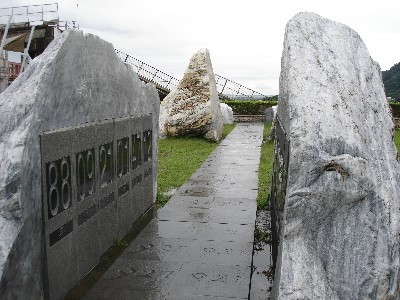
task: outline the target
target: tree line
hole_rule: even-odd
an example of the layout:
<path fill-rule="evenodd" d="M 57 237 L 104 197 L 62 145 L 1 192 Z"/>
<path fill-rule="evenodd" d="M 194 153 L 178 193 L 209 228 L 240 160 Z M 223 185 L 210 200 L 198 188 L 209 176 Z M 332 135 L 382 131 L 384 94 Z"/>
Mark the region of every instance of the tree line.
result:
<path fill-rule="evenodd" d="M 397 63 L 388 70 L 382 72 L 382 77 L 385 90 L 385 93 L 387 97 L 391 97 L 393 102 L 400 102 L 400 63 Z"/>

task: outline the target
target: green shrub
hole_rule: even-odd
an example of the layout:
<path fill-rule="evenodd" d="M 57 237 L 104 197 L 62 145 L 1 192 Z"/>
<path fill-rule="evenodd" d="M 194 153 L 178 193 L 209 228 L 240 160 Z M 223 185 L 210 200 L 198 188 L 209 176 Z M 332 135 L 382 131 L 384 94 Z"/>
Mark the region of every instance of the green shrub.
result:
<path fill-rule="evenodd" d="M 400 118 L 400 103 L 392 102 L 389 103 L 389 104 L 392 111 L 392 114 L 394 118 Z"/>
<path fill-rule="evenodd" d="M 234 115 L 264 115 L 266 108 L 277 105 L 277 101 L 254 100 L 226 100 L 220 102 L 225 103 L 231 107 Z"/>

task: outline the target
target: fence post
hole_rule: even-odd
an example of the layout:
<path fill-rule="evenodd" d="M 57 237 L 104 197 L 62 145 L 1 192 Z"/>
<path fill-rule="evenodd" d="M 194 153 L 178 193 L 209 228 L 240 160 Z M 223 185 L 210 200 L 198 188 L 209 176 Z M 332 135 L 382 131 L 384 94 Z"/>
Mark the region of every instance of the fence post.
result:
<path fill-rule="evenodd" d="M 223 92 L 227 83 L 228 79 L 225 78 L 225 82 L 221 91 L 220 94 L 223 94 Z"/>
<path fill-rule="evenodd" d="M 6 27 L 3 37 L 0 48 L 0 57 L 3 57 L 3 50 L 6 38 L 7 38 L 7 36 L 10 25 L 13 14 L 13 10 L 10 16 L 7 24 Z"/>
<path fill-rule="evenodd" d="M 20 74 L 25 70 L 26 60 L 30 46 L 30 45 L 33 35 L 35 27 L 35 26 L 36 25 L 32 26 L 32 27 L 28 42 L 27 47 L 26 47 L 24 52 L 23 59 L 21 66 Z"/>

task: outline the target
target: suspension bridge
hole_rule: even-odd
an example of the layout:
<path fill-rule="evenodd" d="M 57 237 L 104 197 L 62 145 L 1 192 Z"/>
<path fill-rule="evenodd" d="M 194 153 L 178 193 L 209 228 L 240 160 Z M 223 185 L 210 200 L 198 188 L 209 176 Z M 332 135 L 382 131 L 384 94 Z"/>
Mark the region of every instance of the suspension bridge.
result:
<path fill-rule="evenodd" d="M 124 63 L 130 65 L 142 81 L 154 84 L 158 91 L 161 99 L 162 99 L 174 88 L 178 85 L 179 81 L 180 80 L 138 59 L 119 50 L 115 49 L 117 55 Z M 221 98 L 237 98 L 250 100 L 255 98 L 258 99 L 266 98 L 267 96 L 244 86 L 225 77 L 215 74 L 215 78 L 218 92 Z"/>

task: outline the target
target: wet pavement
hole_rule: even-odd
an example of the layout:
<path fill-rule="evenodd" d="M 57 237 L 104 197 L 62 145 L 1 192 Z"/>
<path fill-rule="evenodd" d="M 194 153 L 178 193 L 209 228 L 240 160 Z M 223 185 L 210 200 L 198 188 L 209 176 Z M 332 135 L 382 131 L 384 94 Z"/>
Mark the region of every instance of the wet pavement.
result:
<path fill-rule="evenodd" d="M 270 299 L 270 295 L 272 290 L 273 282 L 272 253 L 271 242 L 272 244 L 271 223 L 270 210 L 258 210 L 255 227 L 255 237 L 253 257 L 253 270 L 251 280 L 250 300 L 265 300 Z"/>
<path fill-rule="evenodd" d="M 157 212 L 157 216 L 151 221 L 87 294 L 84 299 L 248 299 L 250 283 L 258 183 L 258 168 L 260 157 L 263 128 L 261 123 L 241 123 L 232 131 L 185 184 L 181 186 L 167 204 Z"/>

